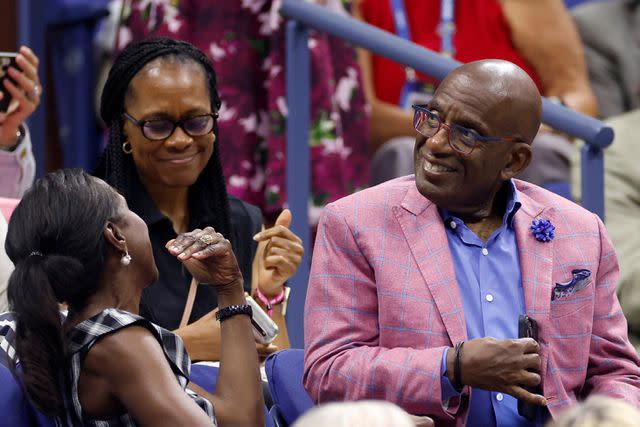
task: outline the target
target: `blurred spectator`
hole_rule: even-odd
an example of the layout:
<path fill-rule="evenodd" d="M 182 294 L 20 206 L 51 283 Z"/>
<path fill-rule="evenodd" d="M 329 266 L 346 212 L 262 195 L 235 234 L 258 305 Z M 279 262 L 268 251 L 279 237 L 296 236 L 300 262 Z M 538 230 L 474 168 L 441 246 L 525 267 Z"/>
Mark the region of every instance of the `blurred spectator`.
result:
<path fill-rule="evenodd" d="M 588 3 L 571 10 L 583 43 L 590 82 L 597 99 L 601 117 L 605 118 L 617 115 L 640 107 L 640 0 L 613 0 L 612 1 Z"/>
<path fill-rule="evenodd" d="M 406 38 L 418 44 L 464 62 L 487 58 L 505 59 L 517 64 L 527 71 L 536 82 L 543 95 L 555 98 L 570 108 L 589 115 L 595 115 L 597 111 L 595 100 L 588 84 L 579 38 L 562 0 L 519 1 L 515 0 L 469 0 L 465 1 L 443 0 L 359 0 L 356 9 L 356 16 L 373 25 Z M 414 73 L 387 59 L 361 51 L 360 56 L 365 91 L 372 107 L 372 135 L 374 147 L 381 150 L 374 156 L 372 168 L 372 183 L 378 183 L 393 177 L 413 173 L 413 134 L 408 124 L 412 121 L 411 103 L 424 104 L 432 92 L 435 81 L 423 75 Z M 569 163 L 571 148 L 567 139 L 546 130 L 540 133 L 533 144 L 534 154 L 532 164 L 520 177 L 539 185 L 555 182 L 569 182 Z"/>
<path fill-rule="evenodd" d="M 229 0 L 212 2 L 207 0 L 153 1 L 124 0 L 123 25 L 119 30 L 117 50 L 121 50 L 128 43 L 154 34 L 189 41 L 209 56 L 219 77 L 219 88 L 222 101 L 219 120 L 222 162 L 229 192 L 245 201 L 259 206 L 271 222 L 286 203 L 286 132 L 287 108 L 285 89 L 285 24 L 278 11 L 279 2 L 268 0 Z M 369 154 L 368 117 L 365 111 L 365 101 L 360 89 L 359 69 L 353 49 L 341 41 L 312 31 L 309 42 L 311 49 L 311 129 L 310 133 L 312 182 L 311 221 L 315 223 L 323 205 L 365 186 L 368 181 Z M 334 11 L 345 13 L 343 2 L 335 0 L 321 0 Z"/>
<path fill-rule="evenodd" d="M 640 411 L 629 404 L 623 401 L 602 396 L 594 396 L 581 403 L 563 413 L 560 417 L 547 425 L 547 427 L 635 427 L 639 425 L 640 419 Z"/>
<path fill-rule="evenodd" d="M 620 301 L 628 320 L 630 340 L 640 352 L 640 234 L 632 231 L 640 229 L 640 171 L 637 166 L 637 153 L 640 128 L 640 0 L 615 0 L 606 2 L 596 2 L 576 7 L 572 12 L 585 47 L 585 54 L 591 83 L 598 100 L 601 115 L 614 128 L 615 136 L 614 144 L 605 150 L 605 201 L 606 223 L 619 258 L 621 275 L 618 291 Z"/>
<path fill-rule="evenodd" d="M 385 427 L 389 426 L 398 427 L 415 427 L 416 424 L 408 414 L 396 405 L 389 402 L 370 400 L 369 401 L 347 402 L 341 402 L 325 404 L 310 410 L 294 423 L 293 427 L 356 427 L 360 426 L 375 427 Z M 427 426 L 432 426 L 433 422 L 426 417 L 422 417 L 428 419 L 423 421 L 420 425 Z"/>
<path fill-rule="evenodd" d="M 7 78 L 3 78 L 1 84 L 12 95 L 12 100 L 6 112 L 0 112 L 0 197 L 8 197 L 19 198 L 32 183 L 35 173 L 35 162 L 31 147 L 31 141 L 25 123 L 26 119 L 32 114 L 40 103 L 42 87 L 38 78 L 38 68 L 39 60 L 32 50 L 24 46 L 20 48 L 16 61 L 20 70 L 10 66 L 7 75 L 15 80 L 17 84 L 13 84 Z M 4 94 L 0 93 L 0 97 Z"/>

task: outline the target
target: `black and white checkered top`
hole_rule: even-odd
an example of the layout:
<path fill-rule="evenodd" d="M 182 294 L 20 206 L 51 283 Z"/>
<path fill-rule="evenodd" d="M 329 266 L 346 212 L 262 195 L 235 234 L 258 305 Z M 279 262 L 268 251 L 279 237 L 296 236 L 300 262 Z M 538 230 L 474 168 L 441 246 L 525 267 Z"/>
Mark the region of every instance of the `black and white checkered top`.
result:
<path fill-rule="evenodd" d="M 88 352 L 98 339 L 126 327 L 134 325 L 145 327 L 154 335 L 161 345 L 165 355 L 181 387 L 207 414 L 216 426 L 217 425 L 212 404 L 206 399 L 186 388 L 191 368 L 191 362 L 180 337 L 156 325 L 141 317 L 122 310 L 114 309 L 106 309 L 100 313 L 80 323 L 67 334 L 71 359 L 70 364 L 70 390 L 66 390 L 63 394 L 65 401 L 66 417 L 57 419 L 56 423 L 60 426 L 91 426 L 102 427 L 121 426 L 126 427 L 138 425 L 131 415 L 127 414 L 108 421 L 92 420 L 83 416 L 78 394 L 78 384 L 83 362 Z"/>

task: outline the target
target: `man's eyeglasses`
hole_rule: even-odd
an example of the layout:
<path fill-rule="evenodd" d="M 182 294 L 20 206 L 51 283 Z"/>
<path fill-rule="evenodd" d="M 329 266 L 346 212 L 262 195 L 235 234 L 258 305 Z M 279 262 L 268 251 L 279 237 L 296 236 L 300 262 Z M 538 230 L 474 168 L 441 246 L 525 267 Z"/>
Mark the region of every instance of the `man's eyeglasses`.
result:
<path fill-rule="evenodd" d="M 144 120 L 137 120 L 125 111 L 124 116 L 134 124 L 140 128 L 142 133 L 147 139 L 155 141 L 163 140 L 170 137 L 178 126 L 187 134 L 192 137 L 197 137 L 205 135 L 212 131 L 214 126 L 215 120 L 219 115 L 215 113 L 195 116 L 176 121 L 166 119 Z"/>
<path fill-rule="evenodd" d="M 438 115 L 419 105 L 412 105 L 415 111 L 414 116 L 413 123 L 415 130 L 425 137 L 430 138 L 437 134 L 442 127 L 448 130 L 448 138 L 449 144 L 454 150 L 466 155 L 471 154 L 475 148 L 478 142 L 516 142 L 521 140 L 514 137 L 486 137 L 482 136 L 475 130 L 466 128 L 456 124 L 449 125 L 443 122 Z"/>

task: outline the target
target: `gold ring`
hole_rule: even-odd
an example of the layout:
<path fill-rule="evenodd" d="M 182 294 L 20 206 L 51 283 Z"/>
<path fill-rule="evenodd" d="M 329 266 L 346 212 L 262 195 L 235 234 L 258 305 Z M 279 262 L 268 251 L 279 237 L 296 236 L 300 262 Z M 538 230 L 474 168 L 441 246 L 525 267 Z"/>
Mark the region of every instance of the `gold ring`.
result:
<path fill-rule="evenodd" d="M 199 241 L 205 245 L 209 246 L 210 245 L 215 241 L 215 238 L 211 235 L 204 235 L 199 238 Z"/>

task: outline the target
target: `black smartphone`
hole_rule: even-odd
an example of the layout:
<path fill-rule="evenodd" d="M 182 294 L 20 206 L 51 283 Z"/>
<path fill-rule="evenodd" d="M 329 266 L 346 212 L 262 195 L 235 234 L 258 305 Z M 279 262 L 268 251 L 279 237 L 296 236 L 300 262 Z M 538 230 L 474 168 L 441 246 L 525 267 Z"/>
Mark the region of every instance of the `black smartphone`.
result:
<path fill-rule="evenodd" d="M 518 338 L 532 338 L 538 342 L 538 329 L 536 321 L 532 318 L 526 315 L 520 315 L 518 323 Z M 518 399 L 518 414 L 530 421 L 535 421 L 538 409 L 537 405 L 523 401 Z M 537 394 L 541 394 L 541 389 L 539 385 L 538 387 L 527 388 L 528 391 Z"/>
<path fill-rule="evenodd" d="M 16 63 L 16 58 L 19 53 L 13 52 L 0 52 L 0 90 L 3 94 L 3 96 L 0 100 L 0 112 L 6 112 L 9 107 L 12 98 L 11 95 L 4 86 L 4 80 L 5 78 L 9 79 L 12 83 L 16 83 L 14 79 L 10 77 L 8 73 L 9 67 L 13 67 L 19 70 L 19 69 Z"/>

